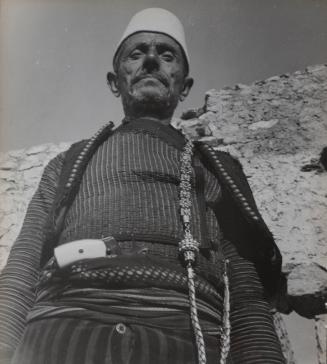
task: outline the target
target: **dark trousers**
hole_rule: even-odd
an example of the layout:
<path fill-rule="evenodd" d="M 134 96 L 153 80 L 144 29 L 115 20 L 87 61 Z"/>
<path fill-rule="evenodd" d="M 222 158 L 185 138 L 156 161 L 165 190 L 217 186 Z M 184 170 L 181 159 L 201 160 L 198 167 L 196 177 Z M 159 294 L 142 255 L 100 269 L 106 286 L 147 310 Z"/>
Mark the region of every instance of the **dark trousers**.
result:
<path fill-rule="evenodd" d="M 191 332 L 174 330 L 164 330 L 137 325 L 127 325 L 120 323 L 113 325 L 105 325 L 92 321 L 62 318 L 37 321 L 29 324 L 23 339 L 13 359 L 13 363 L 18 364 L 165 364 L 173 364 L 182 363 L 189 364 L 197 363 L 197 357 Z M 208 363 L 217 363 L 219 356 L 219 341 L 217 337 L 206 335 L 205 339 L 207 348 Z"/>

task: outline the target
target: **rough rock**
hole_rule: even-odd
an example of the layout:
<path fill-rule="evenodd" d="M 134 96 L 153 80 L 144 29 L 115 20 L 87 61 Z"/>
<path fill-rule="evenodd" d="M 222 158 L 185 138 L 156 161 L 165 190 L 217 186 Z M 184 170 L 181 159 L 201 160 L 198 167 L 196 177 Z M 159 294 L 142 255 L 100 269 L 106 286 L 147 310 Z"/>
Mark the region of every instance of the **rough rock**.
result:
<path fill-rule="evenodd" d="M 44 167 L 49 161 L 52 158 L 60 152 L 68 148 L 70 144 L 62 143 L 58 145 L 46 144 L 25 149 L 0 154 L 0 199 L 1 203 L 0 208 L 0 270 L 2 269 L 6 261 L 10 248 L 18 233 L 22 224 L 27 206 L 36 188 L 41 176 Z"/>
<path fill-rule="evenodd" d="M 303 316 L 310 317 L 325 312 L 324 303 L 327 299 L 327 173 L 323 165 L 324 153 L 327 144 L 327 65 L 310 66 L 304 71 L 277 76 L 249 85 L 238 85 L 220 90 L 211 90 L 206 93 L 205 104 L 202 115 L 198 119 L 198 125 L 192 117 L 190 126 L 187 119 L 176 122 L 184 131 L 201 138 L 197 131 L 203 124 L 212 134 L 205 136 L 213 146 L 229 152 L 240 159 L 255 195 L 257 203 L 283 254 L 283 271 L 288 274 L 288 293 L 294 309 Z"/>

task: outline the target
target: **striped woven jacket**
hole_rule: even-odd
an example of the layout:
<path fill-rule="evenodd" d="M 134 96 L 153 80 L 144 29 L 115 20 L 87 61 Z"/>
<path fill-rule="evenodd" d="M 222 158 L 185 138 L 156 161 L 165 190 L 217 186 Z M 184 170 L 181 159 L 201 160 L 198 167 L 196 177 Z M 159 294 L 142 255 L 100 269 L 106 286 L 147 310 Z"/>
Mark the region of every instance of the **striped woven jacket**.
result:
<path fill-rule="evenodd" d="M 286 289 L 286 280 L 281 271 L 282 257 L 271 233 L 258 210 L 249 184 L 239 161 L 226 152 L 215 150 L 203 142 L 195 142 L 195 152 L 199 157 L 204 166 L 216 176 L 222 188 L 222 199 L 216 211 L 216 216 L 225 238 L 232 242 L 236 247 L 239 254 L 244 258 L 254 263 L 261 279 L 268 299 L 273 300 L 277 294 Z M 58 241 L 58 236 L 61 231 L 63 219 L 79 188 L 79 183 L 71 184 L 68 181 L 77 157 L 90 142 L 90 140 L 83 140 L 71 146 L 65 157 L 64 165 L 52 210 L 49 219 L 47 239 L 48 243 L 43 252 L 41 262 L 42 266 L 51 255 L 54 247 Z M 94 149 L 89 152 L 87 157 L 78 172 L 83 175 L 88 162 L 100 144 L 112 134 L 112 124 L 99 135 L 98 141 L 94 145 Z"/>
<path fill-rule="evenodd" d="M 257 209 L 250 189 L 240 165 L 236 160 L 226 153 L 215 151 L 203 143 L 195 143 L 195 153 L 210 172 L 218 179 L 222 189 L 222 198 L 219 205 L 216 209 L 217 218 L 225 238 L 231 241 L 237 248 L 240 255 L 254 263 L 263 283 L 267 297 L 273 297 L 284 284 L 284 278 L 281 273 L 281 256 L 271 234 L 262 219 Z M 56 188 L 47 192 L 53 202 L 48 215 L 47 231 L 34 230 L 22 231 L 21 236 L 21 241 L 33 240 L 36 236 L 47 243 L 43 252 L 43 263 L 51 256 L 62 228 L 62 222 L 78 191 L 80 182 L 90 159 L 102 144 L 112 133 L 110 125 L 100 132 L 94 140 L 86 140 L 75 144 L 63 155 L 57 158 L 55 163 L 50 163 L 43 177 L 48 179 L 56 178 L 58 163 L 62 166 L 59 183 L 48 183 L 49 187 L 56 184 Z M 34 282 L 38 271 L 30 272 L 26 276 L 23 265 L 20 272 L 24 278 L 21 283 L 22 296 L 18 299 L 22 302 L 9 309 L 11 317 L 17 317 L 17 326 L 11 336 L 19 337 L 18 332 L 22 332 L 26 313 L 26 308 L 31 306 L 32 295 L 28 292 L 30 286 L 29 281 Z M 21 256 L 33 261 L 38 259 L 37 247 L 32 247 L 25 251 L 20 251 L 22 245 L 17 245 L 14 249 Z M 39 209 L 32 206 L 30 210 L 34 212 L 26 215 L 27 222 L 31 225 L 41 217 L 36 214 Z M 82 153 L 86 154 L 77 171 L 77 178 L 71 182 L 71 173 Z M 6 282 L 10 281 L 13 276 L 17 277 L 17 269 L 14 273 L 9 266 L 5 273 Z M 6 343 L 10 339 L 1 337 L 0 331 L 0 341 Z M 42 199 L 38 199 L 36 203 L 41 203 Z M 32 262 L 36 267 L 39 262 Z M 10 296 L 10 290 L 8 286 L 8 293 Z M 13 297 L 13 299 L 18 301 L 17 297 Z M 42 190 L 37 193 L 42 194 Z M 7 287 L 2 287 L 5 291 Z"/>

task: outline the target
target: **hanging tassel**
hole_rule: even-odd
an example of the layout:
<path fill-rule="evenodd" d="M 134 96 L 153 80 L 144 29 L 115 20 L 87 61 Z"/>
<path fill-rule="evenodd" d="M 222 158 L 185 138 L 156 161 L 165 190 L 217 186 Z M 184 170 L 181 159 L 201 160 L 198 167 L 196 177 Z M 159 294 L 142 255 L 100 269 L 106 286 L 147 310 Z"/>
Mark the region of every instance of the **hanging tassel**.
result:
<path fill-rule="evenodd" d="M 225 260 L 224 265 L 224 272 L 223 276 L 224 286 L 224 304 L 223 323 L 222 332 L 220 340 L 221 348 L 221 353 L 220 364 L 226 364 L 228 356 L 230 349 L 230 334 L 231 330 L 230 319 L 230 298 L 229 283 L 228 270 L 229 264 L 229 260 Z"/>
<path fill-rule="evenodd" d="M 186 266 L 188 283 L 191 321 L 195 337 L 198 355 L 198 364 L 206 364 L 206 356 L 204 339 L 198 316 L 195 292 L 194 273 L 194 267 L 200 244 L 193 238 L 191 231 L 191 216 L 192 190 L 191 186 L 192 164 L 193 143 L 190 139 L 186 137 L 187 140 L 181 157 L 180 194 L 180 211 L 183 223 L 184 232 L 184 236 L 183 240 L 179 242 L 179 250 Z M 229 261 L 225 259 L 223 276 L 224 286 L 224 297 L 223 318 L 220 341 L 221 351 L 220 364 L 226 364 L 230 348 L 230 334 L 231 330 L 230 319 L 230 299 L 228 269 Z"/>
<path fill-rule="evenodd" d="M 179 244 L 179 250 L 186 264 L 188 286 L 190 307 L 190 312 L 192 325 L 196 343 L 198 356 L 198 364 L 206 364 L 206 358 L 205 345 L 203 335 L 199 321 L 196 300 L 195 290 L 194 273 L 193 266 L 196 260 L 196 256 L 199 250 L 199 244 L 192 236 L 189 230 L 189 226 L 187 222 L 187 228 L 185 232 L 185 237 Z"/>
<path fill-rule="evenodd" d="M 196 257 L 199 251 L 199 243 L 192 237 L 190 224 L 191 222 L 191 184 L 192 164 L 193 143 L 188 137 L 181 158 L 180 207 L 184 230 L 184 239 L 179 244 L 179 251 L 185 263 L 187 272 L 188 288 L 189 292 L 190 312 L 192 325 L 196 343 L 198 356 L 198 364 L 206 364 L 206 358 L 205 345 L 203 335 L 199 321 L 195 293 L 194 272 L 193 267 L 196 261 Z"/>
<path fill-rule="evenodd" d="M 194 276 L 194 271 L 190 263 L 189 263 L 187 267 L 188 284 L 189 292 L 190 312 L 192 325 L 195 337 L 198 355 L 198 364 L 206 364 L 206 358 L 205 345 L 203 335 L 199 321 L 198 316 L 196 301 L 195 291 Z"/>

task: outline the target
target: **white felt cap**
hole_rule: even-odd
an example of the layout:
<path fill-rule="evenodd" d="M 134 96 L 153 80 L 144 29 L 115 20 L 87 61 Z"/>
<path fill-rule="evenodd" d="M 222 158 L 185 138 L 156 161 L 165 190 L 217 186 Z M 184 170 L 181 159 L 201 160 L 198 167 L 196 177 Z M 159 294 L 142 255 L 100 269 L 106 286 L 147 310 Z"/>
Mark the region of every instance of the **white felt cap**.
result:
<path fill-rule="evenodd" d="M 162 33 L 167 35 L 174 39 L 181 47 L 185 56 L 187 63 L 189 69 L 189 58 L 186 45 L 184 29 L 182 24 L 178 18 L 174 14 L 167 10 L 160 8 L 147 8 L 135 14 L 131 19 L 122 37 L 118 43 L 115 51 L 113 59 L 114 64 L 118 51 L 122 44 L 127 38 L 133 34 L 140 32 L 153 32 Z"/>

